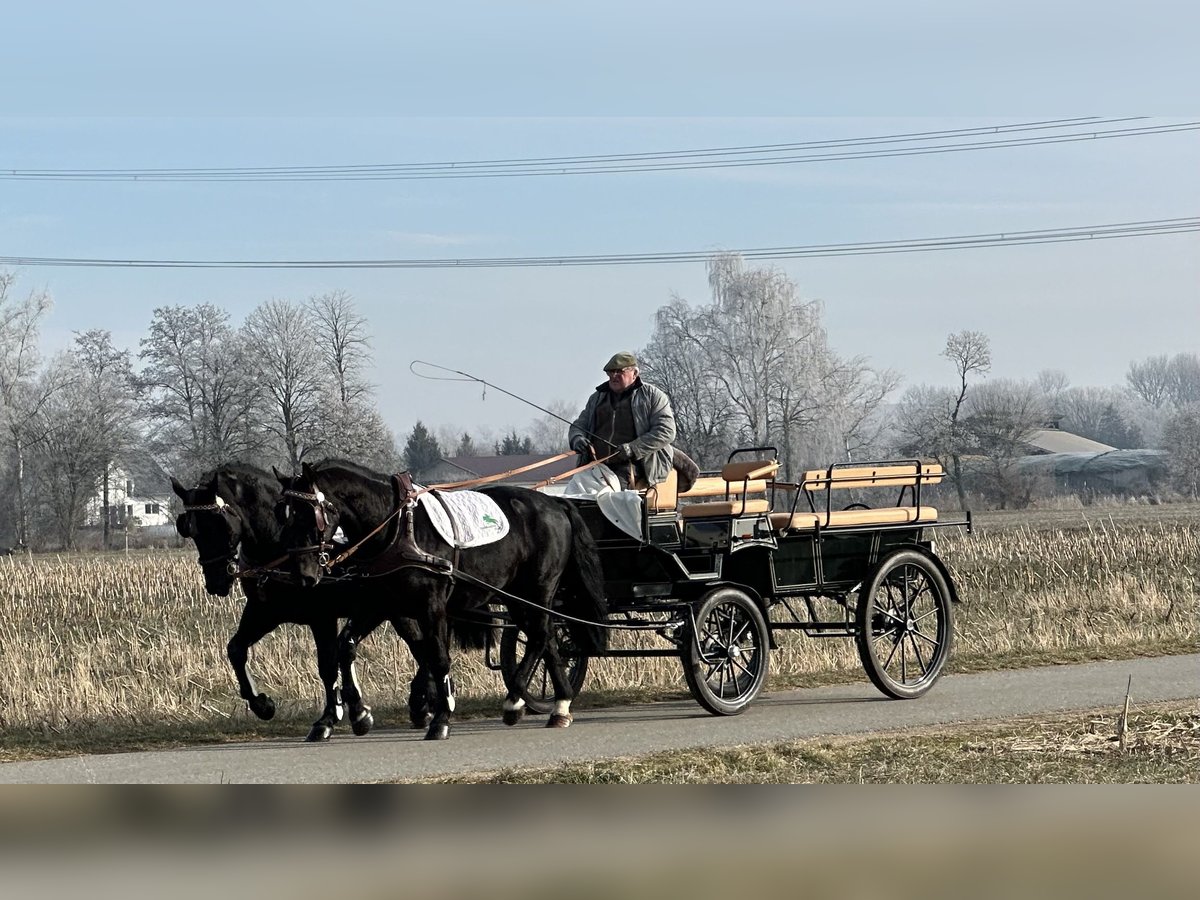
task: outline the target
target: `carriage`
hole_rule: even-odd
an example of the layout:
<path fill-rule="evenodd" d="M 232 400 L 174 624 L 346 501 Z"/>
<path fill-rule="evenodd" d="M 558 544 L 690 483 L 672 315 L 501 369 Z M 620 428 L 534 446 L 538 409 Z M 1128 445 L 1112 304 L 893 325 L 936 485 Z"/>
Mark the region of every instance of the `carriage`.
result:
<path fill-rule="evenodd" d="M 606 628 L 654 634 L 657 647 L 626 649 L 610 646 L 595 656 L 679 656 L 690 692 L 701 706 L 714 715 L 737 715 L 753 701 L 767 680 L 770 654 L 781 631 L 798 630 L 817 638 L 852 638 L 869 680 L 889 698 L 919 698 L 935 684 L 949 656 L 954 639 L 953 606 L 959 599 L 950 572 L 935 551 L 934 529 L 952 526 L 971 528 L 970 513 L 961 521 L 940 520 L 936 507 L 924 504 L 923 490 L 944 480 L 943 467 L 916 459 L 842 463 L 806 472 L 795 482 L 778 481 L 780 464 L 774 447 L 736 449 L 719 472 L 702 474 L 686 493 L 678 493 L 674 471 L 666 482 L 640 491 L 639 522 L 620 521 L 598 500 L 574 499 L 599 547 L 609 611 Z M 512 625 L 503 628 L 496 654 L 490 647 L 487 660 L 536 713 L 549 710 L 552 690 L 544 665 L 534 665 L 529 680 L 519 684 L 516 673 L 525 651 L 523 634 Z M 569 655 L 568 675 L 577 689 L 584 683 L 589 657 L 571 651 L 566 629 L 557 629 Z"/>

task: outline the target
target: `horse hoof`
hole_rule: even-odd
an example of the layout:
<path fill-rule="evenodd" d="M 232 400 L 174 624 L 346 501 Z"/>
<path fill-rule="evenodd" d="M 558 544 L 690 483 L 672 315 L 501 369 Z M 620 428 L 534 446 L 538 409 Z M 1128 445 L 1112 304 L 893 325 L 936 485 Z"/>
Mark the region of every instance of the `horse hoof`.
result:
<path fill-rule="evenodd" d="M 449 727 L 447 723 L 430 727 L 425 736 L 424 740 L 446 740 L 449 736 Z"/>
<path fill-rule="evenodd" d="M 374 722 L 373 717 L 369 711 L 364 711 L 360 716 L 351 723 L 353 733 L 357 736 L 363 736 L 369 733 L 373 726 Z"/>
<path fill-rule="evenodd" d="M 565 714 L 561 714 L 555 713 L 550 716 L 545 727 L 552 728 L 566 728 L 570 726 L 573 720 L 573 716 L 569 713 Z"/>
<path fill-rule="evenodd" d="M 524 716 L 525 708 L 521 707 L 516 709 L 505 709 L 503 713 L 503 723 L 507 726 L 514 726 L 520 722 Z"/>
<path fill-rule="evenodd" d="M 272 719 L 276 712 L 276 705 L 272 698 L 265 694 L 261 693 L 251 700 L 247 701 L 248 708 L 261 720 L 267 721 Z"/>
<path fill-rule="evenodd" d="M 304 740 L 307 742 L 324 742 L 330 739 L 333 730 L 330 726 L 320 723 L 313 725 L 309 733 Z"/>
<path fill-rule="evenodd" d="M 410 712 L 410 720 L 411 724 L 414 729 L 424 729 L 429 725 L 433 718 L 432 713 L 426 711 L 422 713 Z"/>

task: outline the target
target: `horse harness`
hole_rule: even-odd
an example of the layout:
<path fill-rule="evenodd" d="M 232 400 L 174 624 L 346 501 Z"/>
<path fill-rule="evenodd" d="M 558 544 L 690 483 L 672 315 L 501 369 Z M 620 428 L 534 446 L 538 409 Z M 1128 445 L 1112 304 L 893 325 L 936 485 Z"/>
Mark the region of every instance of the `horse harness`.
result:
<path fill-rule="evenodd" d="M 244 568 L 239 560 L 239 549 L 241 538 L 232 541 L 225 555 L 199 559 L 198 564 L 202 567 L 210 564 L 225 561 L 225 572 L 232 577 L 243 579 L 257 576 L 260 580 L 279 576 L 274 567 L 287 559 L 287 554 L 261 566 Z M 184 513 L 207 512 L 215 512 L 235 518 L 239 516 L 236 508 L 217 494 L 212 504 L 185 504 L 182 508 Z"/>
<path fill-rule="evenodd" d="M 288 554 L 297 555 L 314 552 L 318 554 L 318 565 L 329 572 L 357 553 L 366 543 L 386 528 L 382 549 L 367 561 L 368 565 L 386 557 L 393 549 L 403 562 L 399 565 L 381 573 L 363 573 L 362 577 L 375 577 L 405 568 L 418 568 L 436 574 L 454 578 L 457 572 L 460 552 L 457 546 L 452 547 L 452 559 L 445 559 L 425 551 L 418 545 L 415 535 L 415 513 L 418 497 L 428 492 L 445 506 L 439 491 L 414 486 L 410 473 L 404 472 L 391 476 L 394 498 L 393 511 L 361 539 L 332 559 L 328 553 L 336 547 L 326 536 L 329 530 L 327 512 L 334 508 L 321 492 L 307 493 L 288 490 L 283 494 L 313 504 L 320 540 L 312 545 L 290 549 Z M 457 522 L 450 516 L 456 545 L 460 538 Z"/>
<path fill-rule="evenodd" d="M 230 575 L 236 575 L 240 567 L 237 560 L 240 537 L 231 543 L 225 555 L 199 559 L 198 563 L 202 567 L 214 563 L 222 561 L 226 562 L 226 572 Z M 236 518 L 237 514 L 232 507 L 228 504 L 218 495 L 211 504 L 185 504 L 182 508 L 184 513 L 209 512 L 216 512 Z M 235 532 L 231 528 L 231 536 Z"/>

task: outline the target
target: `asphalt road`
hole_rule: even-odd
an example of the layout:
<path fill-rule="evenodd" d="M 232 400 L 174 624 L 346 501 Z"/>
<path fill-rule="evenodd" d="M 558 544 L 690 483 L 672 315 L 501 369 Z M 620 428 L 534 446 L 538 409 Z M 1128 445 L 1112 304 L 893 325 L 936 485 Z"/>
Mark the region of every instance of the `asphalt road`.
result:
<path fill-rule="evenodd" d="M 1102 707 L 1119 707 L 1131 675 L 1133 703 L 1200 697 L 1200 654 L 1037 668 L 943 677 L 930 693 L 916 701 L 887 701 L 866 682 L 762 695 L 740 717 L 711 717 L 691 701 L 639 705 L 609 710 L 582 710 L 569 730 L 546 729 L 540 716 L 508 729 L 496 719 L 456 723 L 447 742 L 423 742 L 419 731 L 381 728 L 361 739 L 341 730 L 328 744 L 310 745 L 297 741 L 274 741 L 0 764 L 0 783 L 340 783 L 414 779 L 449 773 L 489 771 L 510 767 L 550 767 L 558 764 L 700 746 L 726 746 L 829 735 L 841 735 Z"/>

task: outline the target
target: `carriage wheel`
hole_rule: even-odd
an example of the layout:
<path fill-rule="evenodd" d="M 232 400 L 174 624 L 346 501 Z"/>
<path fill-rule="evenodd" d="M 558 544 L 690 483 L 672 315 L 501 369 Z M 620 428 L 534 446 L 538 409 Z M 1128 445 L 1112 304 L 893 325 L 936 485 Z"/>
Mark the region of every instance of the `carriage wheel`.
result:
<path fill-rule="evenodd" d="M 682 660 L 685 678 L 692 694 L 700 705 L 715 715 L 737 715 L 756 697 L 766 680 L 768 670 L 769 636 L 767 624 L 758 606 L 748 594 L 736 588 L 726 587 L 713 591 L 701 603 L 696 615 L 697 635 L 684 638 Z"/>
<path fill-rule="evenodd" d="M 500 663 L 502 678 L 507 689 L 523 699 L 529 712 L 540 715 L 552 712 L 554 701 L 554 687 L 544 660 L 540 659 L 534 664 L 527 684 L 519 685 L 515 683 L 517 667 L 525 657 L 527 646 L 527 635 L 517 627 L 503 628 L 500 646 Z M 551 625 L 561 653 L 565 661 L 567 677 L 577 696 L 585 680 L 588 666 L 588 656 L 580 654 L 567 628 L 558 621 Z"/>
<path fill-rule="evenodd" d="M 953 619 L 949 588 L 939 568 L 925 555 L 914 550 L 901 550 L 881 560 L 860 589 L 856 614 L 856 644 L 864 669 L 874 685 L 887 696 L 897 699 L 913 699 L 926 693 L 939 676 L 949 654 L 953 640 Z"/>

